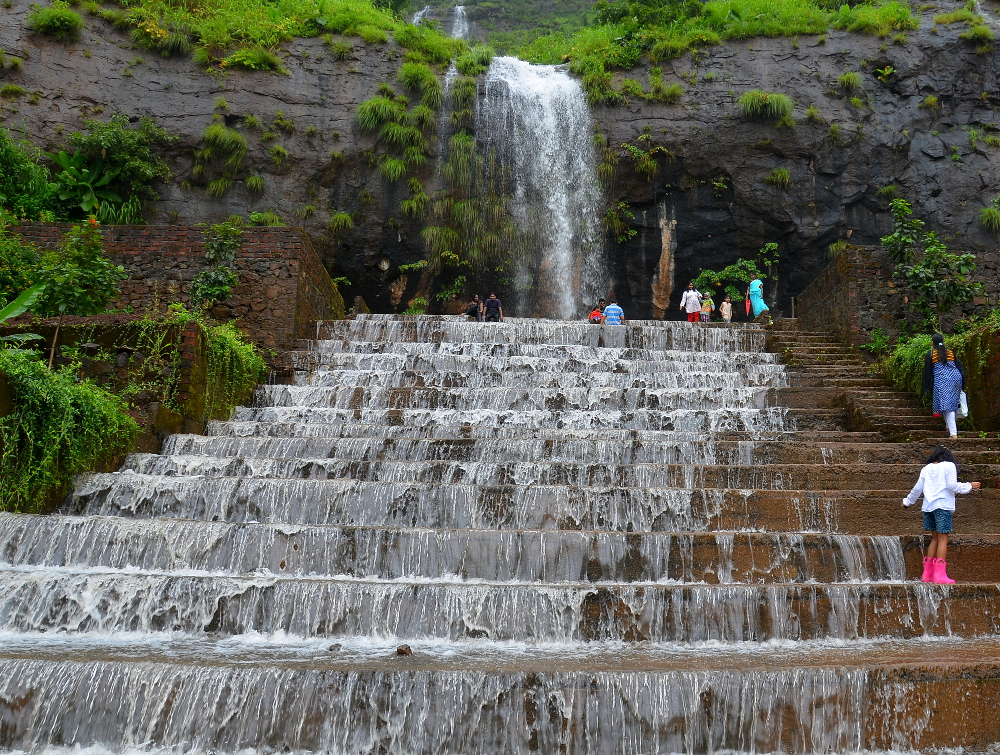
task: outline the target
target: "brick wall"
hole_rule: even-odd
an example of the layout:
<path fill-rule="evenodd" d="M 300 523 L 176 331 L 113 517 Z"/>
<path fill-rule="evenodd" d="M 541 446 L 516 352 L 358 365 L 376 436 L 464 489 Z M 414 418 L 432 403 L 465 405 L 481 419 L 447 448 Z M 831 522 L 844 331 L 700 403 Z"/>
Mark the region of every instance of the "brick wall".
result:
<path fill-rule="evenodd" d="M 241 328 L 263 347 L 290 347 L 295 339 L 307 336 L 311 321 L 335 319 L 344 315 L 344 302 L 307 237 L 299 228 L 254 228 L 244 229 L 244 245 L 234 266 L 240 277 L 240 284 L 231 299 L 213 309 L 213 315 L 220 319 L 239 318 Z M 211 267 L 204 256 L 204 236 L 201 228 L 173 226 L 103 226 L 104 248 L 111 259 L 125 267 L 130 277 L 121 284 L 119 300 L 111 306 L 121 309 L 131 307 L 136 311 L 161 311 L 172 302 L 190 303 L 189 293 L 191 282 L 197 274 Z M 25 240 L 44 248 L 56 247 L 71 225 L 59 223 L 25 223 L 14 229 Z"/>
<path fill-rule="evenodd" d="M 909 307 L 908 289 L 902 284 L 892 280 L 893 262 L 881 248 L 850 246 L 830 262 L 826 269 L 796 297 L 796 313 L 803 329 L 830 332 L 842 341 L 856 345 L 868 343 L 870 331 L 878 327 L 890 337 L 897 336 L 902 323 L 907 322 L 909 333 L 920 332 L 920 319 Z M 963 307 L 966 312 L 984 315 L 997 305 L 1000 294 L 1000 276 L 997 271 L 997 254 L 979 254 L 977 258 L 978 269 L 972 279 L 983 283 L 986 295 Z M 953 315 L 943 317 L 946 328 L 963 314 L 959 308 L 955 308 Z"/>

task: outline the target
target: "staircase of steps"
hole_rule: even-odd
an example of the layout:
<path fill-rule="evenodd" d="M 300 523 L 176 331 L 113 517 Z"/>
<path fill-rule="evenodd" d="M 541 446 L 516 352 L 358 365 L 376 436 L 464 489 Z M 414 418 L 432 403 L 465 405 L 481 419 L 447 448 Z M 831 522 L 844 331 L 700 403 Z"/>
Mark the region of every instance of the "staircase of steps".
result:
<path fill-rule="evenodd" d="M 849 429 L 875 431 L 885 439 L 945 437 L 946 433 L 942 420 L 931 416 L 930 411 L 911 394 L 893 387 L 880 375 L 872 373 L 865 362 L 854 348 L 838 342 L 827 333 L 800 331 L 796 320 L 785 318 L 777 321 L 768 334 L 768 348 L 778 355 L 785 365 L 790 386 L 840 389 L 841 393 L 837 400 L 843 411 L 842 423 Z"/>
<path fill-rule="evenodd" d="M 995 748 L 1000 739 L 1000 490 L 990 487 L 961 499 L 948 560 L 956 585 L 921 584 L 921 516 L 898 507 L 934 441 L 926 437 L 887 443 L 881 430 L 857 430 L 845 411 L 843 392 L 880 390 L 850 355 L 810 333 L 644 321 L 622 326 L 510 319 L 504 324 L 468 323 L 457 317 L 368 316 L 316 326 L 316 339 L 299 345 L 293 384 L 260 386 L 253 403 L 201 436 L 173 435 L 158 455 L 135 454 L 116 473 L 82 476 L 61 511 L 51 516 L 0 514 L 0 749 L 35 752 L 93 747 L 95 751 L 329 752 L 344 755 L 543 753 L 823 753 Z M 963 475 L 991 479 L 1000 473 L 1000 440 L 963 438 L 953 443 Z"/>

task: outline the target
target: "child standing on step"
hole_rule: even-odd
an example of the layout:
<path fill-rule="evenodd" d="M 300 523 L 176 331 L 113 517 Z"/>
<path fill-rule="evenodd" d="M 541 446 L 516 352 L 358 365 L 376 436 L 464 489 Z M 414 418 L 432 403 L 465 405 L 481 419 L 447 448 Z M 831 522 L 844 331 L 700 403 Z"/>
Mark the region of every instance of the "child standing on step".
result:
<path fill-rule="evenodd" d="M 924 529 L 933 534 L 924 565 L 921 581 L 943 584 L 954 584 L 955 580 L 949 578 L 946 572 L 946 559 L 948 536 L 952 531 L 952 516 L 955 509 L 955 495 L 968 493 L 981 488 L 981 482 L 958 482 L 955 461 L 949 449 L 939 444 L 932 451 L 914 487 L 902 502 L 903 508 L 909 508 L 922 493 L 924 501 L 922 506 Z"/>

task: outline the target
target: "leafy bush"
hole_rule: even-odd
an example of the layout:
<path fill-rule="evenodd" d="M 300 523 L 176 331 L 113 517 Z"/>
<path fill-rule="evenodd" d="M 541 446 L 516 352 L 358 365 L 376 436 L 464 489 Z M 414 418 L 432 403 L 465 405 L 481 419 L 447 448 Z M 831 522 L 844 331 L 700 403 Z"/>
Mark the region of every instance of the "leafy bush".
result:
<path fill-rule="evenodd" d="M 60 0 L 55 0 L 48 7 L 32 6 L 32 10 L 27 17 L 26 24 L 32 30 L 40 34 L 53 37 L 59 42 L 69 42 L 77 40 L 84 25 L 81 16 L 72 10 L 67 3 Z"/>
<path fill-rule="evenodd" d="M 207 374 L 206 419 L 229 419 L 236 405 L 248 403 L 256 386 L 266 377 L 267 365 L 257 348 L 231 323 L 206 327 L 206 370 Z"/>
<path fill-rule="evenodd" d="M 200 272 L 193 280 L 190 289 L 190 298 L 192 306 L 198 308 L 209 308 L 231 297 L 233 289 L 239 285 L 239 279 L 238 274 L 225 265 L 219 265 L 214 268 Z"/>
<path fill-rule="evenodd" d="M 117 174 L 117 169 L 106 169 L 102 157 L 90 163 L 78 149 L 72 156 L 64 151 L 48 155 L 61 170 L 54 176 L 59 186 L 59 197 L 63 200 L 69 200 L 85 214 L 91 213 L 100 205 L 107 202 L 121 202 L 121 196 L 110 188 L 110 184 Z"/>
<path fill-rule="evenodd" d="M 738 109 L 744 117 L 755 119 L 779 119 L 790 117 L 794 106 L 793 102 L 787 95 L 756 89 L 744 93 L 738 100 Z"/>
<path fill-rule="evenodd" d="M 35 220 L 53 220 L 58 206 L 58 184 L 50 181 L 48 172 L 45 167 L 39 164 L 40 151 L 25 140 L 16 144 L 4 128 L 0 126 L 0 209 L 14 217 Z"/>
<path fill-rule="evenodd" d="M 271 51 L 261 46 L 242 48 L 225 57 L 219 64 L 220 68 L 228 68 L 259 71 L 273 71 L 278 73 L 287 74 L 281 63 L 281 59 Z"/>
<path fill-rule="evenodd" d="M 22 242 L 20 237 L 8 231 L 5 222 L 0 218 L 0 307 L 10 302 L 34 283 L 40 256 L 34 245 Z"/>
<path fill-rule="evenodd" d="M 850 92 L 860 90 L 862 86 L 862 80 L 860 74 L 856 72 L 846 72 L 837 77 L 838 84 L 843 91 Z"/>
<path fill-rule="evenodd" d="M 109 186 L 125 198 L 136 196 L 152 200 L 159 199 L 153 188 L 156 182 L 166 180 L 170 175 L 169 168 L 158 151 L 171 144 L 175 139 L 164 129 L 157 126 L 151 118 L 142 117 L 133 129 L 127 116 L 116 112 L 107 122 L 94 119 L 85 122 L 86 134 L 75 132 L 69 136 L 69 143 L 90 160 L 103 159 L 108 169 L 118 171 Z"/>
<path fill-rule="evenodd" d="M 0 436 L 3 440 L 0 468 L 0 509 L 11 511 L 40 511 L 68 485 L 74 475 L 91 469 L 103 462 L 109 462 L 130 450 L 139 429 L 119 398 L 89 382 L 78 381 L 72 367 L 52 373 L 31 352 L 15 349 L 1 349 L 0 354 L 0 372 L 5 375 L 14 397 L 14 412 L 0 421 Z"/>

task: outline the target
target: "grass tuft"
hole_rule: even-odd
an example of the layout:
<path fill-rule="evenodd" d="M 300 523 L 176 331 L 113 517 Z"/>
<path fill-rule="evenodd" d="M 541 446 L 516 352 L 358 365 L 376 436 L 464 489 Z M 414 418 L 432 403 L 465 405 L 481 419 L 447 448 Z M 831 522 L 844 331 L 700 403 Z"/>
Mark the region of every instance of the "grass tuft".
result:
<path fill-rule="evenodd" d="M 56 0 L 46 7 L 42 7 L 35 5 L 27 17 L 26 26 L 37 33 L 52 37 L 61 42 L 69 42 L 77 40 L 84 26 L 82 17 L 70 8 L 68 3 Z"/>
<path fill-rule="evenodd" d="M 791 179 L 789 171 L 784 168 L 775 168 L 764 178 L 765 182 L 783 189 L 787 187 L 790 183 Z"/>
<path fill-rule="evenodd" d="M 841 89 L 846 92 L 852 92 L 860 90 L 862 87 L 862 80 L 860 74 L 856 72 L 846 72 L 837 77 L 837 82 Z"/>
<path fill-rule="evenodd" d="M 793 101 L 785 94 L 767 92 L 763 90 L 755 89 L 742 94 L 737 103 L 740 114 L 745 117 L 753 119 L 765 119 L 769 118 L 779 120 L 786 118 L 790 118 L 794 105 Z"/>

